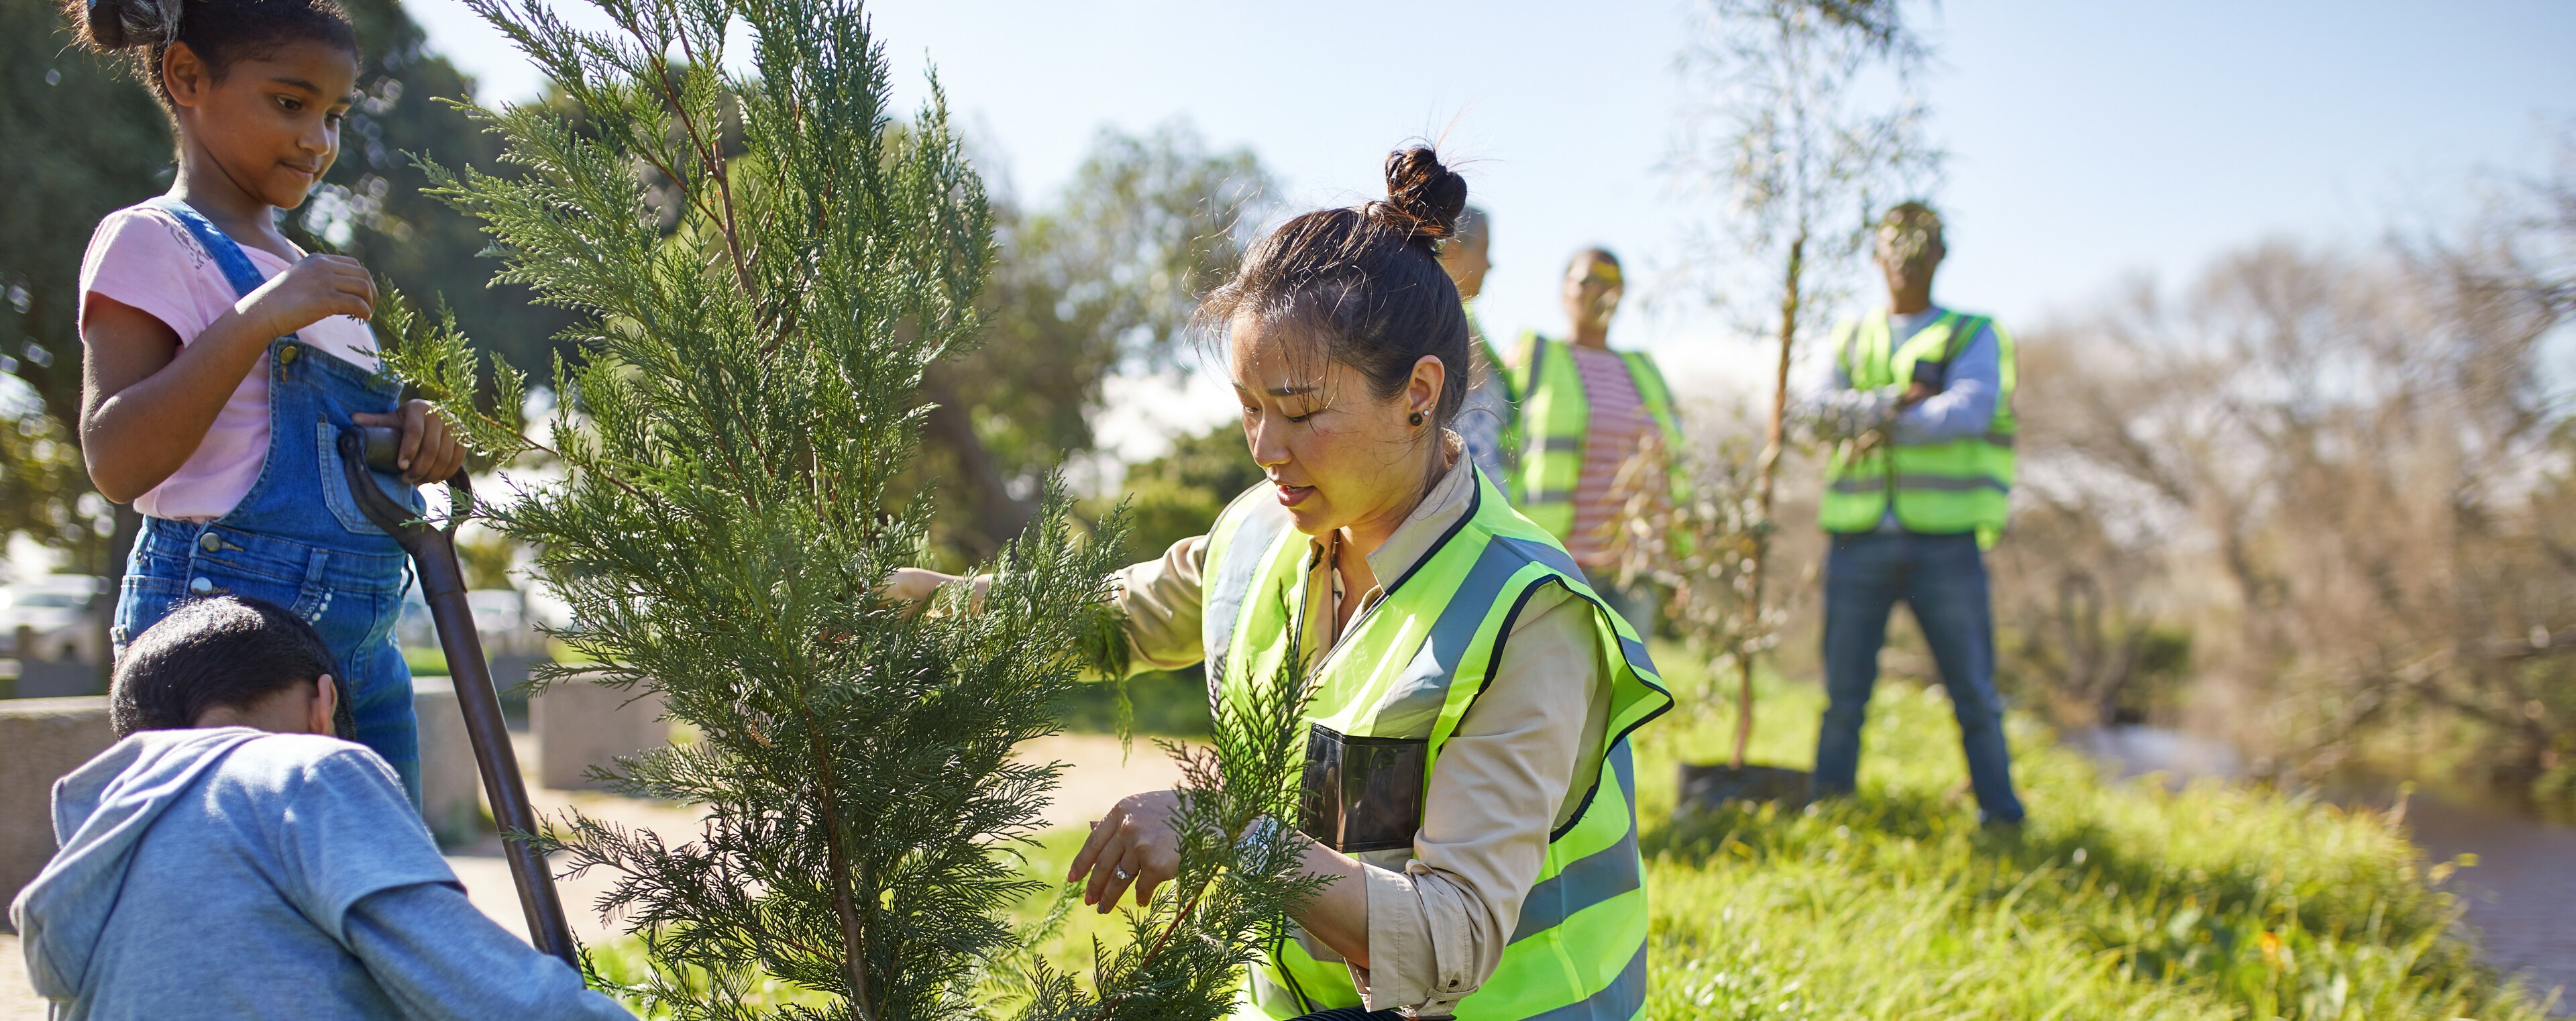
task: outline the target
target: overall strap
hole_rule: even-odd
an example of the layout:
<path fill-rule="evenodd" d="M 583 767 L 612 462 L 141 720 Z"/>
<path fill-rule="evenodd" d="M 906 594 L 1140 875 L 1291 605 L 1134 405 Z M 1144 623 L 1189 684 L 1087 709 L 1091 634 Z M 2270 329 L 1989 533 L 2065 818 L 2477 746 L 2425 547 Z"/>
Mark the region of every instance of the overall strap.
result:
<path fill-rule="evenodd" d="M 239 296 L 247 296 L 266 282 L 266 277 L 260 272 L 237 242 L 184 201 L 165 195 L 152 200 L 150 204 L 170 214 L 191 233 L 215 262 Z"/>

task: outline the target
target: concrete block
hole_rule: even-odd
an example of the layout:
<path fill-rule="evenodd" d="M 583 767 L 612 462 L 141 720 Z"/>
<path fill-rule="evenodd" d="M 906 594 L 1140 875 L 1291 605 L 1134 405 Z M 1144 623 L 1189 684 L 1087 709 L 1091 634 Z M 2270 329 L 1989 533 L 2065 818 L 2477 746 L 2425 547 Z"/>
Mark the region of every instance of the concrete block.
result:
<path fill-rule="evenodd" d="M 18 698 L 55 698 L 103 694 L 104 686 L 101 672 L 89 663 L 73 660 L 20 660 L 15 662 L 18 668 L 13 695 Z"/>
<path fill-rule="evenodd" d="M 114 743 L 107 698 L 95 697 L 31 698 L 0 701 L 0 899 L 10 899 L 39 872 L 56 850 L 50 806 L 52 784 Z"/>
<path fill-rule="evenodd" d="M 530 722 L 538 747 L 538 782 L 543 787 L 561 789 L 598 789 L 601 785 L 584 775 L 591 766 L 611 767 L 616 757 L 669 744 L 670 728 L 663 716 L 663 703 L 660 696 L 610 688 L 576 679 L 567 679 L 554 684 L 530 699 Z"/>
<path fill-rule="evenodd" d="M 454 845 L 474 841 L 484 829 L 485 803 L 481 780 L 454 686 L 448 677 L 414 677 L 414 707 L 418 722 L 424 821 L 442 844 Z"/>

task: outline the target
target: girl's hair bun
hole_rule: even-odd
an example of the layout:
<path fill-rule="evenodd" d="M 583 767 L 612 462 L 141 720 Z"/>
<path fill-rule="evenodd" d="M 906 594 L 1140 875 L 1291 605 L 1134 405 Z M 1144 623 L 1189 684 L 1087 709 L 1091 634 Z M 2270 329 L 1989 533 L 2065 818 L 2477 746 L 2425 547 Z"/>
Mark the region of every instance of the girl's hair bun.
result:
<path fill-rule="evenodd" d="M 94 49 L 102 52 L 167 43 L 178 38 L 183 0 L 71 0 L 85 42 Z"/>
<path fill-rule="evenodd" d="M 1466 181 L 1441 163 L 1434 149 L 1427 145 L 1412 145 L 1389 153 L 1384 166 L 1389 198 L 1368 204 L 1369 215 L 1404 233 L 1408 243 L 1430 250 L 1456 234 L 1458 221 L 1466 207 L 1468 190 Z"/>

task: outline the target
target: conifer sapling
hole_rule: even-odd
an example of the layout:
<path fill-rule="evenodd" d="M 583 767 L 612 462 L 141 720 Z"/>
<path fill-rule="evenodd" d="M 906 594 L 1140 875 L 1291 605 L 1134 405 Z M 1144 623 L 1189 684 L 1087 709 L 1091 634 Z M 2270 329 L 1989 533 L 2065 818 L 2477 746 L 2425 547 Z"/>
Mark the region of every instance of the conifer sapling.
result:
<path fill-rule="evenodd" d="M 1075 679 L 1116 533 L 1077 543 L 1052 487 L 1035 524 L 997 558 L 998 579 L 970 613 L 964 592 L 945 592 L 925 613 L 881 598 L 880 582 L 923 548 L 930 507 L 890 491 L 918 446 L 922 370 L 973 334 L 975 296 L 992 258 L 984 191 L 949 128 L 939 90 L 907 124 L 888 112 L 887 63 L 856 0 L 656 0 L 598 3 L 609 29 L 586 31 L 539 3 L 470 0 L 554 81 L 555 100 L 474 113 L 505 141 L 508 177 L 431 168 L 437 195 L 484 223 L 509 280 L 583 316 L 547 446 L 566 474 L 487 510 L 491 524 L 538 551 L 535 572 L 570 604 L 576 624 L 558 633 L 591 681 L 656 695 L 699 739 L 621 762 L 612 780 L 624 792 L 705 806 L 699 832 L 664 836 L 572 814 L 552 837 L 559 866 L 612 869 L 617 882 L 602 902 L 644 939 L 654 974 L 630 994 L 680 1018 L 736 1018 L 763 1012 L 748 992 L 763 976 L 816 992 L 829 1006 L 785 1008 L 797 1016 L 890 1020 L 971 1015 L 982 963 L 1012 939 L 1001 913 L 1033 888 L 1001 847 L 1032 832 L 1055 768 L 1013 761 L 1014 746 L 1053 729 L 1058 698 Z M 478 362 L 454 328 L 404 316 L 387 356 L 485 450 L 506 459 L 535 447 L 508 417 L 477 412 Z M 518 374 L 495 364 L 501 408 L 515 412 Z M 747 28 L 748 64 L 728 58 L 728 26 Z"/>

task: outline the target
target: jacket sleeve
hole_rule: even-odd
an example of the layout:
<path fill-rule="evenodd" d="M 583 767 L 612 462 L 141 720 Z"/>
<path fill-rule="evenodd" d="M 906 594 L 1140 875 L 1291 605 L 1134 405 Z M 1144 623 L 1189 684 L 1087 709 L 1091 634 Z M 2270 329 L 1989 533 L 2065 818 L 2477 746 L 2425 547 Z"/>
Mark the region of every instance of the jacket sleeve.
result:
<path fill-rule="evenodd" d="M 2000 343 L 1988 321 L 1951 362 L 1942 391 L 1896 414 L 1892 438 L 1899 444 L 1931 444 L 1982 435 L 1992 422 L 2001 389 Z"/>
<path fill-rule="evenodd" d="M 600 992 L 586 988 L 582 978 L 561 961 L 537 951 L 480 913 L 457 887 L 442 883 L 413 885 L 374 893 L 353 906 L 346 921 L 348 947 L 407 1018 L 438 1021 L 498 1018 L 554 1018 L 593 1021 L 632 1021 L 633 1015 Z"/>
<path fill-rule="evenodd" d="M 1807 426 L 1817 440 L 1835 442 L 1857 437 L 1872 430 L 1887 427 L 1896 415 L 1895 403 L 1903 388 L 1887 387 L 1868 389 L 1856 388 L 1838 359 L 1833 359 L 1829 377 L 1817 381 L 1819 385 L 1805 398 L 1797 402 L 1792 416 Z"/>
<path fill-rule="evenodd" d="M 1604 655 L 1588 604 L 1555 585 L 1533 598 L 1509 637 L 1491 683 L 1443 747 L 1428 782 L 1422 825 L 1407 862 L 1366 868 L 1370 969 L 1352 968 L 1370 1010 L 1412 1008 L 1419 1017 L 1442 1017 L 1489 979 L 1517 925 L 1521 907 L 1541 869 L 1549 837 L 1570 799 L 1597 781 L 1609 702 Z"/>
<path fill-rule="evenodd" d="M 1113 598 L 1124 617 L 1124 627 L 1130 643 L 1133 670 L 1174 670 L 1200 663 L 1204 654 L 1201 629 L 1202 577 L 1206 552 L 1206 536 L 1195 536 L 1175 542 L 1162 558 L 1125 567 L 1112 577 Z"/>

